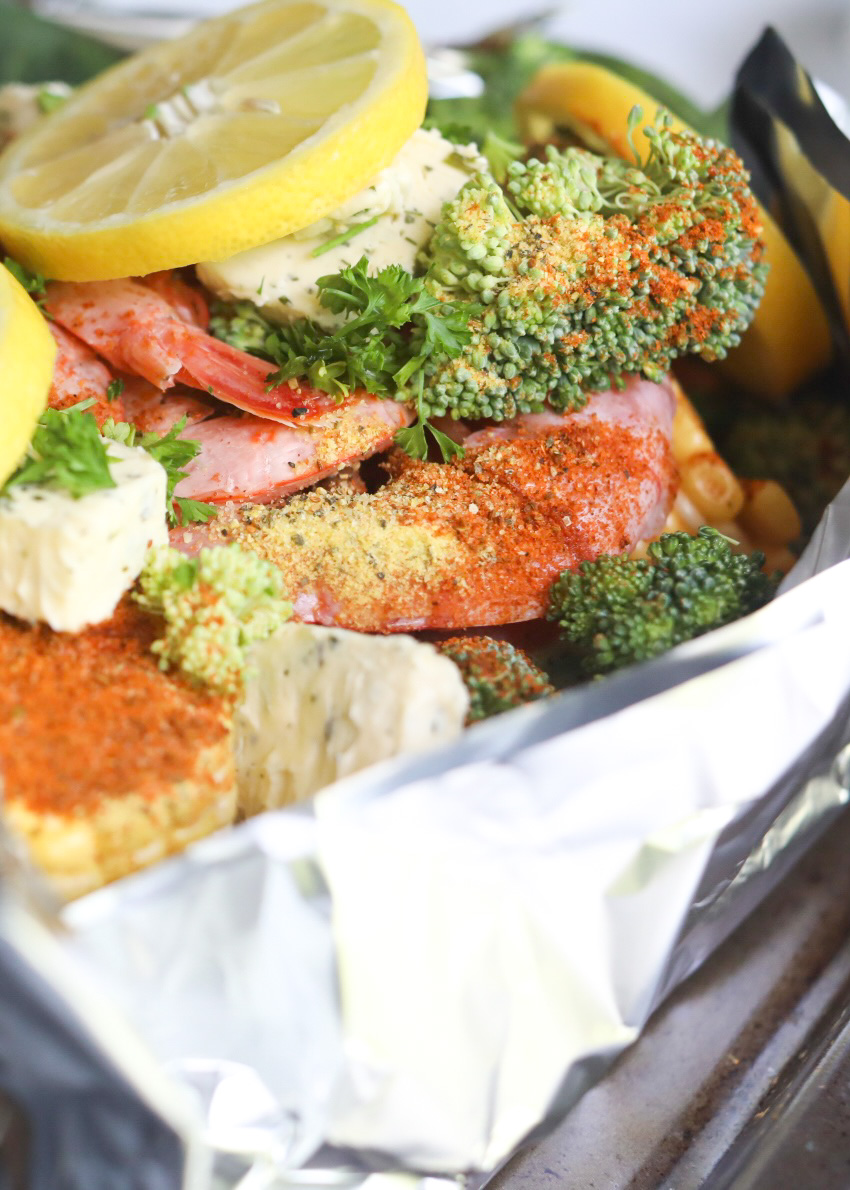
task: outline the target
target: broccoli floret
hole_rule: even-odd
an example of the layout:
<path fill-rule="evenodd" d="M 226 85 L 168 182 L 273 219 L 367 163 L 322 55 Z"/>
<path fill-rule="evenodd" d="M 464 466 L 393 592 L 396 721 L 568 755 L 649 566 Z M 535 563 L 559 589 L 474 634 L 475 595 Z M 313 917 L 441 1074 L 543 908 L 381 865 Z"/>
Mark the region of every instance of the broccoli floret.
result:
<path fill-rule="evenodd" d="M 764 554 L 757 552 L 749 555 L 733 554 L 731 541 L 716 530 L 704 525 L 695 537 L 683 532 L 664 534 L 648 548 L 649 560 L 608 554 L 581 564 L 578 570 L 564 572 L 551 588 L 548 618 L 560 622 L 564 638 L 576 648 L 584 673 L 597 676 L 656 656 L 670 648 L 744 616 L 767 603 L 775 593 L 778 577 L 763 573 Z"/>
<path fill-rule="evenodd" d="M 787 490 L 802 518 L 805 541 L 811 534 L 828 504 L 836 496 L 850 473 L 850 409 L 816 397 L 807 396 L 790 407 L 776 408 L 754 405 L 745 409 L 719 437 L 719 448 L 737 475 L 775 479 Z"/>
<path fill-rule="evenodd" d="M 599 211 L 605 203 L 598 187 L 598 176 L 602 159 L 589 152 L 574 148 L 560 152 L 552 146 L 547 146 L 545 160 L 532 159 L 527 162 L 514 161 L 509 167 L 506 187 L 519 208 L 543 219 L 559 215 L 579 218 L 585 213 Z"/>
<path fill-rule="evenodd" d="M 471 341 L 458 357 L 429 357 L 422 406 L 427 415 L 504 419 L 550 406 L 563 411 L 585 405 L 589 392 L 609 388 L 613 378 L 632 371 L 659 381 L 676 357 L 692 351 L 709 360 L 724 357 L 751 321 L 763 292 L 766 273 L 756 205 L 741 162 L 731 150 L 688 133 L 674 133 L 663 114 L 656 125 L 643 129 L 651 147 L 637 165 L 572 149 L 562 153 L 550 147 L 545 160 L 510 164 L 505 191 L 491 177 L 476 174 L 444 209 L 433 238 L 421 257 L 429 291 L 442 300 L 475 300 L 485 307 L 470 323 Z"/>
<path fill-rule="evenodd" d="M 470 695 L 470 705 L 466 722 L 472 723 L 554 693 L 554 688 L 543 673 L 523 651 L 508 643 L 489 637 L 451 637 L 436 646 L 457 665 Z"/>
<path fill-rule="evenodd" d="M 267 320 L 250 301 L 240 301 L 232 303 L 217 302 L 212 305 L 209 326 L 209 333 L 236 348 L 266 358 L 272 358 L 268 343 L 269 338 L 279 329 Z"/>
<path fill-rule="evenodd" d="M 219 694 L 234 696 L 241 691 L 245 678 L 247 649 L 252 643 L 266 638 L 291 617 L 292 608 L 283 596 L 281 575 L 275 567 L 248 550 L 232 545 L 214 549 L 202 549 L 195 559 L 167 546 L 151 549 L 134 598 L 145 609 L 165 619 L 165 635 L 152 645 L 152 651 L 159 656 L 161 669 L 176 667 L 192 680 L 206 685 Z"/>

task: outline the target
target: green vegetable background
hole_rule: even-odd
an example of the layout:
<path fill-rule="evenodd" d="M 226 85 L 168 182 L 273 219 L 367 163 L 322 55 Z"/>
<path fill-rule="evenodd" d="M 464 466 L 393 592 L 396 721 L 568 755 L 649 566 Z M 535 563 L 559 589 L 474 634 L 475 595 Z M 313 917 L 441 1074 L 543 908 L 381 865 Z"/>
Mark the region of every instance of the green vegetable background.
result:
<path fill-rule="evenodd" d="M 123 52 L 91 38 L 46 21 L 17 6 L 0 2 L 0 83 L 11 82 L 37 83 L 56 80 L 79 84 L 123 57 Z"/>

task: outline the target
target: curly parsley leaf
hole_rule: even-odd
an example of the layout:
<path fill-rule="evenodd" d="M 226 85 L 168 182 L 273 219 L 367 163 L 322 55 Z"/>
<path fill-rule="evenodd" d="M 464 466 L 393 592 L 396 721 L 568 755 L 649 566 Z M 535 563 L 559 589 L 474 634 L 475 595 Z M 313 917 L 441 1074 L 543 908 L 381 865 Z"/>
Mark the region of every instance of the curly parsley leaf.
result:
<path fill-rule="evenodd" d="M 193 500 L 173 496 L 176 485 L 189 474 L 184 468 L 196 457 L 200 450 L 200 445 L 197 441 L 180 437 L 181 431 L 188 425 L 185 414 L 166 434 L 161 436 L 153 431 L 139 434 L 135 426 L 126 422 L 116 422 L 110 418 L 104 424 L 101 430 L 103 436 L 130 446 L 138 446 L 144 449 L 165 469 L 167 478 L 166 501 L 168 523 L 172 526 L 209 521 L 217 512 L 216 506 Z"/>
<path fill-rule="evenodd" d="M 22 484 L 33 484 L 68 492 L 75 499 L 97 490 L 116 487 L 109 470 L 110 458 L 100 436 L 95 418 L 85 411 L 93 401 L 86 401 L 63 411 L 47 409 L 41 414 L 23 462 L 7 480 L 3 490 Z"/>
<path fill-rule="evenodd" d="M 184 526 L 191 523 L 206 523 L 217 515 L 218 509 L 213 505 L 187 498 L 177 497 L 174 502 L 177 507 L 177 515 L 170 511 L 169 516 L 170 523 L 177 524 Z"/>
<path fill-rule="evenodd" d="M 42 274 L 31 271 L 10 256 L 5 256 L 3 262 L 5 267 L 16 279 L 29 294 L 36 299 L 39 306 L 46 295 L 46 278 Z"/>
<path fill-rule="evenodd" d="M 40 417 L 24 459 L 0 491 L 22 484 L 32 484 L 68 492 L 75 500 L 94 491 L 116 487 L 108 463 L 118 461 L 108 454 L 108 442 L 113 441 L 131 447 L 140 446 L 165 468 L 167 478 L 167 514 L 170 525 L 207 521 L 217 513 L 215 506 L 193 500 L 173 497 L 175 487 L 188 473 L 184 468 L 200 451 L 200 443 L 178 437 L 188 422 L 184 416 L 163 436 L 151 432 L 139 434 L 134 425 L 108 418 L 100 428 L 95 418 L 88 410 L 95 400 L 89 399 L 64 410 L 46 409 Z"/>
<path fill-rule="evenodd" d="M 209 330 L 225 341 L 269 360 L 278 366 L 269 377 L 269 388 L 289 382 L 304 381 L 341 401 L 355 390 L 402 401 L 414 401 L 417 385 L 421 395 L 427 363 L 434 354 L 456 358 L 471 339 L 469 320 L 481 311 L 477 304 L 439 300 L 426 290 L 424 280 L 409 273 L 399 265 L 390 265 L 370 275 L 367 257 L 363 256 L 356 264 L 318 279 L 319 299 L 325 307 L 345 319 L 339 327 L 330 332 L 308 318 L 276 327 L 244 303 L 215 307 Z M 420 416 L 418 424 L 400 432 L 395 441 L 415 457 L 426 457 L 429 434 L 437 442 L 444 458 L 451 458 L 460 448 Z"/>
<path fill-rule="evenodd" d="M 345 268 L 338 273 L 320 277 L 317 282 L 320 302 L 334 313 L 354 315 L 335 333 L 335 337 L 348 337 L 364 328 L 379 333 L 391 328 L 399 328 L 410 321 L 417 301 L 423 289 L 423 280 L 414 277 L 399 265 L 389 265 L 370 276 L 368 272 L 368 258 L 364 255 L 355 265 Z"/>
<path fill-rule="evenodd" d="M 424 460 L 428 458 L 428 435 L 431 435 L 440 451 L 443 461 L 448 463 L 453 457 L 464 457 L 464 448 L 432 424 L 423 413 L 422 407 L 423 387 L 423 374 L 419 373 L 417 401 L 418 420 L 411 426 L 397 431 L 393 441 L 412 458 Z"/>

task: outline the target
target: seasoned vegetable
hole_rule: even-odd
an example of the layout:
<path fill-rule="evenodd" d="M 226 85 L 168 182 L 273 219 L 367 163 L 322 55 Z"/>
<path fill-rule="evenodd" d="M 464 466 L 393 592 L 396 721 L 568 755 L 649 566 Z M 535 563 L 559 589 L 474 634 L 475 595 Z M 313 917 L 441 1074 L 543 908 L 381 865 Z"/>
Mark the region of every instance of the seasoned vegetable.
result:
<path fill-rule="evenodd" d="M 511 164 L 504 192 L 490 176 L 476 175 L 447 207 L 424 258 L 428 288 L 441 299 L 482 303 L 483 313 L 471 320 L 472 342 L 453 358 L 433 354 L 426 362 L 423 407 L 427 415 L 504 419 L 541 410 L 546 402 L 560 411 L 582 407 L 589 392 L 610 387 L 612 374 L 635 372 L 658 381 L 678 356 L 692 351 L 707 359 L 723 358 L 750 322 L 763 292 L 765 275 L 757 209 L 742 165 L 734 152 L 688 133 L 673 133 L 663 114 L 657 124 L 644 129 L 650 152 L 637 166 L 572 148 L 562 153 L 549 146 L 545 160 Z M 641 112 L 635 108 L 630 130 L 635 131 Z"/>
<path fill-rule="evenodd" d="M 217 693 L 235 695 L 243 688 L 247 646 L 270 635 L 291 617 L 291 606 L 283 596 L 281 576 L 275 567 L 250 552 L 233 545 L 217 549 L 202 549 L 196 558 L 189 558 L 169 546 L 152 550 L 139 580 L 139 590 L 135 597 L 142 607 L 165 618 L 165 635 L 151 646 L 164 670 L 173 666 Z"/>
<path fill-rule="evenodd" d="M 552 694 L 554 690 L 545 673 L 536 666 L 524 651 L 507 642 L 483 636 L 451 637 L 436 646 L 458 666 L 470 696 L 470 705 L 467 717 L 468 724 Z"/>

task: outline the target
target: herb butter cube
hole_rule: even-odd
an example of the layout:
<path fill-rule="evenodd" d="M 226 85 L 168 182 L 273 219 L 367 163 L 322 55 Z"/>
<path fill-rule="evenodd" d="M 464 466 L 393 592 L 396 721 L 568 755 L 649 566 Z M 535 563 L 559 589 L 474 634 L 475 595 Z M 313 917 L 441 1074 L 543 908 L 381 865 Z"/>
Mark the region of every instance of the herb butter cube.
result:
<path fill-rule="evenodd" d="M 252 814 L 298 801 L 343 777 L 377 761 L 439 745 L 455 738 L 463 728 L 469 698 L 457 667 L 433 647 L 407 636 L 371 636 L 344 630 L 289 623 L 252 649 L 244 698 L 235 715 L 235 747 L 241 811 Z"/>
<path fill-rule="evenodd" d="M 436 130 L 418 129 L 402 147 L 394 161 L 363 190 L 318 223 L 276 241 L 243 252 L 224 261 L 200 263 L 196 268 L 201 281 L 221 298 L 251 301 L 269 320 L 281 323 L 311 317 L 327 330 L 333 330 L 342 320 L 319 302 L 318 278 L 354 264 L 366 254 L 371 274 L 393 263 L 413 273 L 418 253 L 430 239 L 445 202 L 454 198 L 475 170 L 487 167 L 473 146 L 458 146 L 444 139 Z M 328 247 L 334 238 L 355 228 L 363 228 L 339 245 Z"/>
<path fill-rule="evenodd" d="M 166 470 L 144 450 L 109 441 L 107 445 L 114 487 L 94 491 L 76 499 L 64 491 L 28 484 L 10 487 L 0 498 L 0 609 L 24 620 L 46 622 L 53 630 L 74 632 L 108 618 L 140 572 L 149 546 L 167 543 L 166 510 Z"/>

